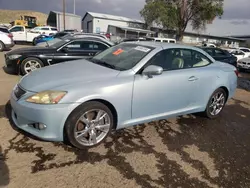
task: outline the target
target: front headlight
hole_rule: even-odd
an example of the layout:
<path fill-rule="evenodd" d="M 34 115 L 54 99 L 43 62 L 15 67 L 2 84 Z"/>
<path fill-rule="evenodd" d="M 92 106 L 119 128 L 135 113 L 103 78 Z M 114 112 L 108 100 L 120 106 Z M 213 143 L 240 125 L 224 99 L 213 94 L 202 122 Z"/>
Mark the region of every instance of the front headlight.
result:
<path fill-rule="evenodd" d="M 33 95 L 26 99 L 27 102 L 41 104 L 56 104 L 68 93 L 64 91 L 44 91 Z"/>
<path fill-rule="evenodd" d="M 10 55 L 9 58 L 11 60 L 17 59 L 23 55 Z"/>

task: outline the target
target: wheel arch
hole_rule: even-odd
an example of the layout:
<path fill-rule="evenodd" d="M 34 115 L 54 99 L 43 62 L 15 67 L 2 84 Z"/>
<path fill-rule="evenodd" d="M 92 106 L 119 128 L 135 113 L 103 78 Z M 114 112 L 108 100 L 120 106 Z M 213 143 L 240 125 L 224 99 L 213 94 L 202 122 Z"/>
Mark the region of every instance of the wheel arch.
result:
<path fill-rule="evenodd" d="M 117 128 L 118 120 L 118 114 L 116 109 L 112 103 L 104 99 L 97 98 L 95 99 L 90 99 L 83 102 L 78 105 L 72 110 L 71 111 L 65 120 L 63 128 L 63 137 L 64 141 L 67 141 L 67 137 L 65 133 L 66 133 L 65 131 L 65 127 L 66 123 L 68 120 L 68 119 L 74 111 L 81 107 L 81 105 L 83 105 L 88 102 L 95 102 L 93 101 L 99 102 L 107 106 L 111 111 L 113 115 L 114 121 L 114 125 L 113 129 L 116 129 Z"/>
<path fill-rule="evenodd" d="M 229 95 L 229 90 L 226 86 L 222 86 L 218 88 L 219 90 L 219 88 L 223 89 L 226 93 L 227 97 L 226 95 L 227 98 L 226 99 L 227 102 Z"/>
<path fill-rule="evenodd" d="M 21 74 L 21 65 L 26 59 L 31 58 L 35 58 L 41 61 L 44 65 L 44 66 L 47 65 L 44 61 L 44 60 L 38 57 L 34 56 L 26 56 L 26 57 L 22 59 L 18 65 L 18 74 Z"/>

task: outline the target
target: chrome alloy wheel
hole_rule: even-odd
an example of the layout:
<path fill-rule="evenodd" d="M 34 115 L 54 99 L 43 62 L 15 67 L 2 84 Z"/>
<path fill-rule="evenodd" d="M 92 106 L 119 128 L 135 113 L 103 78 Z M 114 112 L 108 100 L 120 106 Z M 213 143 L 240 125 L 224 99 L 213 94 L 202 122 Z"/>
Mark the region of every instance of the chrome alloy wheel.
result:
<path fill-rule="evenodd" d="M 41 66 L 39 62 L 35 60 L 30 60 L 26 62 L 24 66 L 24 69 L 26 74 L 31 72 L 37 69 L 41 68 Z"/>
<path fill-rule="evenodd" d="M 225 104 L 225 97 L 224 93 L 219 91 L 220 92 L 215 93 L 212 97 L 211 101 L 210 102 L 209 109 L 209 113 L 213 116 L 215 116 L 219 114 L 222 110 Z"/>
<path fill-rule="evenodd" d="M 111 124 L 110 117 L 106 111 L 98 109 L 93 109 L 84 113 L 77 121 L 76 126 L 75 124 L 74 135 L 75 138 L 81 145 L 86 146 L 92 146 L 97 144 L 101 142 L 106 136 L 109 132 L 109 131 Z"/>

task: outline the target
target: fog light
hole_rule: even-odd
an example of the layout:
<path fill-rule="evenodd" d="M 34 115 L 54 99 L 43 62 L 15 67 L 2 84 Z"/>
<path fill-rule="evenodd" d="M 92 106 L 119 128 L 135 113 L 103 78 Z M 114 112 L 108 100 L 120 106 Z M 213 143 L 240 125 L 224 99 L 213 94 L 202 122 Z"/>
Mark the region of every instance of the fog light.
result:
<path fill-rule="evenodd" d="M 46 129 L 47 126 L 41 123 L 35 123 L 31 124 L 27 124 L 31 127 L 39 130 L 43 130 Z"/>
<path fill-rule="evenodd" d="M 45 125 L 41 123 L 39 123 L 38 129 L 41 130 L 42 130 L 46 129 L 46 125 Z"/>

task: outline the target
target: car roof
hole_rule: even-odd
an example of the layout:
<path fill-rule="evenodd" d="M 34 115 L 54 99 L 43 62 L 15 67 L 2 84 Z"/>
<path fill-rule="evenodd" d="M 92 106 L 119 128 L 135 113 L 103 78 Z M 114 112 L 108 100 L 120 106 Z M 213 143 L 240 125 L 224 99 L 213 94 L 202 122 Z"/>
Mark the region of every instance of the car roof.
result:
<path fill-rule="evenodd" d="M 196 47 L 191 46 L 182 44 L 174 43 L 165 43 L 150 41 L 141 41 L 137 42 L 127 42 L 129 43 L 133 43 L 142 45 L 151 47 L 156 48 L 170 49 L 171 48 L 177 48 L 192 49 L 198 51 L 202 51 L 202 50 Z"/>
<path fill-rule="evenodd" d="M 78 40 L 83 40 L 90 41 L 88 40 L 103 42 L 110 45 L 110 46 L 115 45 L 113 43 L 109 41 L 102 38 L 97 37 L 93 36 L 81 37 L 76 38 L 72 36 L 69 37 L 68 36 L 66 40 L 71 40 L 69 41 Z"/>

